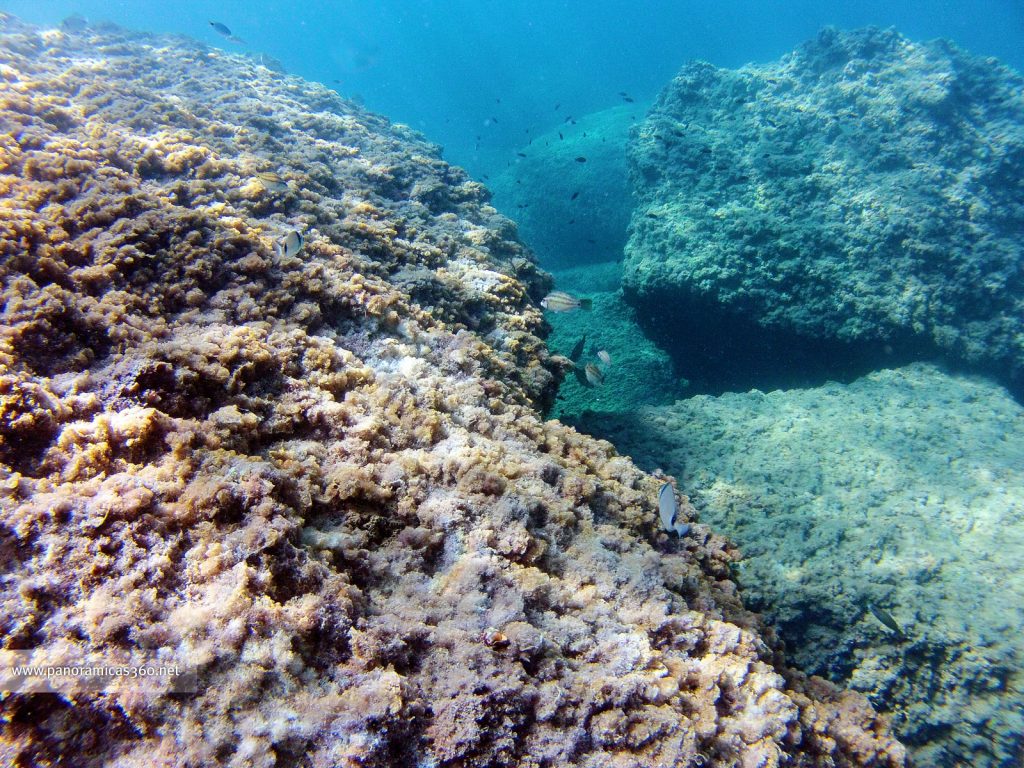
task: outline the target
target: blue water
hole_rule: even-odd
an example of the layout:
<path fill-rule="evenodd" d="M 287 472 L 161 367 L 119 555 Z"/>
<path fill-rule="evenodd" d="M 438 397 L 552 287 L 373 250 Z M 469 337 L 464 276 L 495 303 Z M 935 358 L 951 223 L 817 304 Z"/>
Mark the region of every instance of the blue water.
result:
<path fill-rule="evenodd" d="M 893 26 L 915 41 L 945 36 L 975 54 L 993 56 L 1024 71 L 1024 5 L 1018 0 L 950 0 L 817 2 L 813 0 L 645 1 L 542 2 L 535 0 L 407 0 L 274 2 L 179 0 L 174 2 L 79 0 L 7 0 L 0 8 L 37 24 L 55 24 L 75 11 L 92 21 L 108 20 L 137 30 L 180 33 L 229 49 L 234 49 L 208 26 L 209 19 L 224 23 L 254 51 L 264 52 L 280 60 L 290 72 L 336 87 L 343 95 L 360 97 L 368 107 L 414 127 L 445 148 L 445 157 L 478 176 L 499 170 L 530 135 L 557 126 L 566 115 L 591 113 L 619 103 L 622 90 L 641 102 L 651 100 L 686 60 L 697 58 L 725 67 L 778 58 L 829 24 L 847 28 L 868 25 Z"/>

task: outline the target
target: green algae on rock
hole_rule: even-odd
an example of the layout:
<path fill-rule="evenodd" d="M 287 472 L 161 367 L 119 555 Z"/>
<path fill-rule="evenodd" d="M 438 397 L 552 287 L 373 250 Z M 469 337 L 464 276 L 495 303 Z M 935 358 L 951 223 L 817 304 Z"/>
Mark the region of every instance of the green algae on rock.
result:
<path fill-rule="evenodd" d="M 584 422 L 643 465 L 676 473 L 706 523 L 729 534 L 745 553 L 739 579 L 743 592 L 777 625 L 790 655 L 802 668 L 865 692 L 880 709 L 891 713 L 918 766 L 968 765 L 987 768 L 1014 765 L 1024 731 L 1024 641 L 1019 630 L 1024 618 L 1024 575 L 1019 567 L 1024 549 L 1024 409 L 1000 387 L 983 379 L 949 375 L 930 365 L 918 364 L 877 372 L 849 385 L 831 384 L 815 389 L 700 396 L 623 417 Z M 905 634 L 900 638 L 872 617 L 868 604 L 885 607 Z"/>
<path fill-rule="evenodd" d="M 107 696 L 0 696 L 0 762 L 6 765 L 150 766 L 651 766 L 710 760 L 746 765 L 902 766 L 904 751 L 863 696 L 786 669 L 759 617 L 745 610 L 729 575 L 734 549 L 703 525 L 679 543 L 657 531 L 657 479 L 640 471 L 607 444 L 541 418 L 561 371 L 544 346 L 540 299 L 551 287 L 481 188 L 410 130 L 363 111 L 324 88 L 184 40 L 96 29 L 80 36 L 37 30 L 0 15 L 0 288 L 0 632 L 5 650 L 65 646 L 92 663 L 112 654 L 196 665 L 201 685 L 195 695 L 143 696 L 127 687 Z M 287 231 L 300 231 L 306 244 L 294 257 L 272 246 Z M 269 171 L 289 182 L 276 196 L 255 180 Z"/>
<path fill-rule="evenodd" d="M 869 29 L 846 33 L 828 29 L 777 63 L 726 70 L 702 63 L 688 64 L 662 93 L 630 145 L 631 180 L 636 200 L 623 278 L 627 300 L 654 311 L 640 315 L 647 328 L 666 341 L 682 364 L 693 363 L 704 347 L 721 351 L 705 360 L 707 379 L 737 376 L 756 367 L 777 371 L 782 363 L 822 369 L 831 378 L 849 361 L 847 375 L 936 354 L 996 373 L 1024 392 L 1024 275 L 1020 232 L 1024 231 L 1024 201 L 1019 193 L 1024 164 L 1024 78 L 994 60 L 971 57 L 948 42 L 913 43 L 891 30 Z M 743 380 L 736 388 L 797 384 L 762 380 Z M 669 339 L 658 327 L 678 328 Z"/>

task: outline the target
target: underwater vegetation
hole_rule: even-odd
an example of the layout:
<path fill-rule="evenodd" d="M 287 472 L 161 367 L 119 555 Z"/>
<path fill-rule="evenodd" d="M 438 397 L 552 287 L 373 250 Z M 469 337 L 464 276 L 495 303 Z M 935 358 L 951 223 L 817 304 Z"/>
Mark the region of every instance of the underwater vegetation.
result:
<path fill-rule="evenodd" d="M 994 373 L 1019 393 L 1024 392 L 1024 271 L 1020 233 L 1024 231 L 1024 200 L 1019 191 L 1024 172 L 1024 77 L 993 60 L 973 57 L 945 41 L 913 43 L 892 30 L 869 29 L 847 32 L 830 29 L 777 62 L 727 71 L 699 61 L 686 66 L 663 92 L 629 143 L 630 178 L 636 202 L 622 277 L 626 299 L 638 308 L 638 319 L 708 391 L 797 384 L 802 370 L 819 379 L 859 375 L 878 366 L 941 356 L 974 369 Z"/>
<path fill-rule="evenodd" d="M 412 130 L 366 112 L 327 89 L 187 40 L 89 28 L 73 33 L 31 28 L 0 14 L 0 635 L 3 651 L 25 650 L 37 661 L 159 658 L 197 668 L 196 693 L 145 695 L 125 681 L 106 694 L 0 694 L 0 764 L 15 766 L 442 766 L 903 766 L 905 751 L 864 696 L 787 668 L 772 632 L 742 604 L 731 575 L 737 551 L 699 521 L 684 496 L 672 510 L 690 526 L 682 538 L 660 528 L 658 493 L 669 478 L 645 473 L 607 444 L 543 417 L 568 366 L 546 350 L 541 300 L 553 287 L 483 189 Z"/>
<path fill-rule="evenodd" d="M 705 522 L 727 533 L 745 555 L 737 575 L 742 595 L 772 620 L 798 667 L 868 694 L 876 706 L 889 713 L 916 766 L 1016 766 L 1024 735 L 1024 638 L 1024 577 L 1019 566 L 1024 539 L 1024 410 L 1003 388 L 980 377 L 954 376 L 926 363 L 875 372 L 850 384 L 829 383 L 821 388 L 695 396 L 668 406 L 638 408 L 634 413 L 583 417 L 582 426 L 610 439 L 642 467 L 661 467 L 677 476 Z"/>

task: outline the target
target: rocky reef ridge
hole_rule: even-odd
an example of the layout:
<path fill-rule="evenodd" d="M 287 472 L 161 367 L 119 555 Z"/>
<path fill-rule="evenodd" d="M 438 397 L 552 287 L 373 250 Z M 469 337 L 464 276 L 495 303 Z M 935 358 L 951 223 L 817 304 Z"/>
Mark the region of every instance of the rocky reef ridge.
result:
<path fill-rule="evenodd" d="M 829 29 L 778 62 L 728 71 L 700 62 L 687 65 L 663 92 L 632 138 L 629 157 L 635 200 L 623 280 L 627 300 L 642 309 L 640 319 L 708 391 L 802 385 L 800 371 L 812 379 L 854 375 L 897 362 L 938 356 L 996 374 L 1019 393 L 1024 392 L 1024 263 L 1020 237 L 1024 224 L 1020 180 L 1024 175 L 1024 77 L 993 60 L 972 57 L 947 42 L 913 43 L 892 30 L 868 29 L 850 32 Z"/>
<path fill-rule="evenodd" d="M 198 670 L 196 693 L 145 695 L 126 681 L 107 694 L 0 694 L 0 764 L 18 766 L 363 766 L 901 766 L 904 750 L 863 696 L 784 668 L 769 631 L 742 605 L 730 574 L 736 550 L 702 524 L 678 542 L 659 532 L 654 501 L 662 479 L 642 472 L 609 445 L 542 418 L 561 371 L 541 340 L 545 327 L 536 302 L 551 284 L 515 238 L 515 227 L 488 205 L 488 193 L 413 132 L 362 110 L 327 89 L 189 41 L 93 29 L 72 33 L 30 28 L 0 15 L 0 288 L 0 636 L 3 650 L 30 650 L 34 659 L 180 663 Z M 302 250 L 274 245 L 293 230 L 305 238 Z"/>

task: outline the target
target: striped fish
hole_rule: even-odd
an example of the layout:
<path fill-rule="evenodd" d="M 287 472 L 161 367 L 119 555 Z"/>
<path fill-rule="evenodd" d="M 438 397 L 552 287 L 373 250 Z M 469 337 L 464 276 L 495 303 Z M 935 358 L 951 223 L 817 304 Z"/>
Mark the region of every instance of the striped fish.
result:
<path fill-rule="evenodd" d="M 579 299 L 563 291 L 554 291 L 541 300 L 541 306 L 553 312 L 567 312 L 579 309 L 589 310 L 593 308 L 591 299 Z"/>
<path fill-rule="evenodd" d="M 269 192 L 276 193 L 287 191 L 289 187 L 286 181 L 278 174 L 274 172 L 258 172 L 256 177 L 260 184 Z"/>

